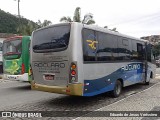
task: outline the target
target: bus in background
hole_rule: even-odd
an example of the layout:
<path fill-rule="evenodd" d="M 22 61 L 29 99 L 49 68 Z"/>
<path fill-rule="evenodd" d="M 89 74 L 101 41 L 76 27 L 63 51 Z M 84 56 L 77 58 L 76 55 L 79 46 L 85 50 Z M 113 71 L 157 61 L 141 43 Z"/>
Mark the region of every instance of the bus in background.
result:
<path fill-rule="evenodd" d="M 0 75 L 3 74 L 3 56 L 2 58 L 3 54 L 2 56 L 2 50 L 3 42 L 0 42 Z M 1 78 L 1 77 L 0 76 L 0 78 Z"/>
<path fill-rule="evenodd" d="M 32 33 L 31 42 L 31 63 L 33 75 L 34 80 L 33 80 L 31 85 L 34 90 L 64 94 L 82 96 L 92 96 L 100 94 L 106 92 L 110 91 L 114 97 L 118 97 L 122 91 L 122 87 L 132 85 L 138 83 L 144 83 L 149 85 L 150 79 L 155 77 L 155 65 L 152 63 L 153 59 L 150 42 L 132 37 L 108 30 L 107 29 L 92 25 L 86 25 L 79 23 L 72 23 L 66 23 L 58 24 L 50 26 L 37 30 Z"/>
<path fill-rule="evenodd" d="M 14 36 L 16 37 L 11 37 L 4 40 L 3 45 L 3 66 L 4 76 L 3 74 L 4 79 L 15 80 L 25 81 L 29 81 L 29 77 L 28 75 L 30 64 L 30 56 L 29 52 L 30 44 L 30 36 Z"/>

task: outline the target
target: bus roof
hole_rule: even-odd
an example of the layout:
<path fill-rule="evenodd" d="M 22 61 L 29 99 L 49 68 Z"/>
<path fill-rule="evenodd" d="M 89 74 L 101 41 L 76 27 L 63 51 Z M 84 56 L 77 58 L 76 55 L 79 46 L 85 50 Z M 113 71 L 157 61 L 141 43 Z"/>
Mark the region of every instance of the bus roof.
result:
<path fill-rule="evenodd" d="M 9 37 L 4 40 L 5 41 L 11 41 L 17 39 L 23 40 L 21 39 L 24 37 L 31 37 L 29 36 L 15 36 L 13 37 Z"/>
<path fill-rule="evenodd" d="M 97 25 L 88 25 L 84 24 L 84 28 L 86 28 L 96 30 L 102 32 L 108 33 L 109 34 L 113 34 L 114 35 L 123 37 L 132 39 L 145 42 L 149 42 L 149 41 L 142 39 L 134 37 L 117 32 L 113 31 L 112 31 L 106 28 L 101 27 Z"/>
<path fill-rule="evenodd" d="M 51 25 L 37 29 L 32 32 L 34 32 L 38 31 L 52 27 L 62 25 L 68 25 L 73 23 L 77 23 L 75 22 L 69 22 L 67 23 L 60 23 Z"/>
<path fill-rule="evenodd" d="M 74 24 L 77 25 L 75 24 L 83 26 L 85 28 L 86 28 L 99 31 L 102 32 L 103 32 L 115 35 L 128 38 L 136 40 L 145 42 L 149 42 L 149 41 L 142 39 L 138 38 L 123 34 L 118 32 L 112 31 L 106 28 L 101 27 L 97 25 L 89 25 L 76 22 L 70 22 L 66 23 L 60 23 L 48 26 L 35 30 L 35 32 L 38 31 L 48 28 L 55 26 L 64 25 Z"/>

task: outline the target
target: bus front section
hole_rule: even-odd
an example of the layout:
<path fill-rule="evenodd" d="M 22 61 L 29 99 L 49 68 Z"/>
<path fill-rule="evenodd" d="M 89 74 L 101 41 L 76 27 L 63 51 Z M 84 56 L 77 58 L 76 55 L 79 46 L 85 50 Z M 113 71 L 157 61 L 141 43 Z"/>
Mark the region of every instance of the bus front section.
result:
<path fill-rule="evenodd" d="M 70 84 L 74 82 L 73 81 L 76 83 L 78 78 L 77 77 L 78 72 L 77 71 L 77 63 L 72 61 L 71 39 L 71 23 L 68 23 L 64 24 L 60 24 L 54 25 L 47 27 L 34 31 L 32 35 L 31 50 L 31 65 L 33 74 L 32 89 L 37 90 L 48 92 L 57 93 L 61 94 L 76 95 L 81 96 L 82 94 L 82 84 Z"/>
<path fill-rule="evenodd" d="M 4 79 L 13 80 L 28 81 L 28 75 L 26 68 L 27 67 L 24 61 L 25 61 L 23 57 L 24 57 L 24 54 L 26 57 L 25 50 L 23 50 L 22 45 L 23 36 L 16 36 L 14 37 L 9 38 L 5 40 L 4 39 L 3 48 L 3 69 L 4 73 L 3 77 Z"/>

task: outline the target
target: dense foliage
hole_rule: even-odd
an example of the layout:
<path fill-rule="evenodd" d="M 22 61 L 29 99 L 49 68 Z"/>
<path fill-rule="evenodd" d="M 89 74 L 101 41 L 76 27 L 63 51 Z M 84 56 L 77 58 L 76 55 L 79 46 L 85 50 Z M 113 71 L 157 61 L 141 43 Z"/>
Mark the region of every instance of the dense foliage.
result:
<path fill-rule="evenodd" d="M 0 9 L 0 33 L 12 33 L 16 34 L 18 33 L 22 34 L 20 30 L 19 31 L 20 26 L 24 26 L 28 25 L 28 23 L 32 24 L 35 28 L 38 28 L 38 25 L 32 21 L 29 20 L 25 18 L 20 18 L 17 16 L 13 15 L 9 13 L 7 13 L 4 11 Z"/>
<path fill-rule="evenodd" d="M 154 45 L 152 49 L 153 54 L 155 58 L 159 56 L 160 56 L 160 43 L 155 45 Z"/>

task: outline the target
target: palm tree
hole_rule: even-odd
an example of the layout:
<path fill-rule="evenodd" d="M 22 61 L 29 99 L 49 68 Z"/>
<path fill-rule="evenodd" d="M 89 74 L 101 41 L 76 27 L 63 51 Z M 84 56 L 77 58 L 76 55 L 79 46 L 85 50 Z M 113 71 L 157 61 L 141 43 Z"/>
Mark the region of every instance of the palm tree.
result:
<path fill-rule="evenodd" d="M 77 22 L 81 22 L 80 13 L 80 7 L 77 7 L 75 10 L 74 14 L 73 21 Z"/>
<path fill-rule="evenodd" d="M 34 30 L 38 29 L 39 26 L 38 25 L 34 25 L 30 20 L 28 23 L 29 24 L 22 24 L 18 26 L 17 31 L 19 34 L 24 35 L 31 35 Z"/>
<path fill-rule="evenodd" d="M 118 32 L 116 27 L 111 29 L 108 29 L 108 26 L 105 26 L 103 27 L 111 31 Z"/>
<path fill-rule="evenodd" d="M 39 20 L 38 20 L 37 24 L 41 27 L 43 27 L 48 26 L 52 24 L 52 22 L 48 20 L 44 20 L 43 23 Z"/>
<path fill-rule="evenodd" d="M 48 20 L 44 20 L 44 22 L 42 24 L 43 27 L 48 26 L 52 24 L 52 22 Z"/>
<path fill-rule="evenodd" d="M 61 18 L 60 21 L 61 22 L 72 22 L 71 18 L 69 17 L 65 17 L 65 16 Z"/>
<path fill-rule="evenodd" d="M 93 19 L 93 14 L 89 13 L 85 15 L 83 20 L 81 22 L 81 16 L 80 18 L 81 14 L 81 11 L 80 13 L 81 8 L 79 7 L 78 6 L 75 10 L 73 18 L 73 20 L 69 17 L 65 17 L 65 16 L 60 19 L 60 22 L 80 22 L 84 24 L 94 24 L 95 22 Z"/>
<path fill-rule="evenodd" d="M 93 19 L 93 14 L 91 13 L 87 13 L 84 17 L 84 19 L 82 21 L 83 24 L 95 24 L 95 21 Z"/>

